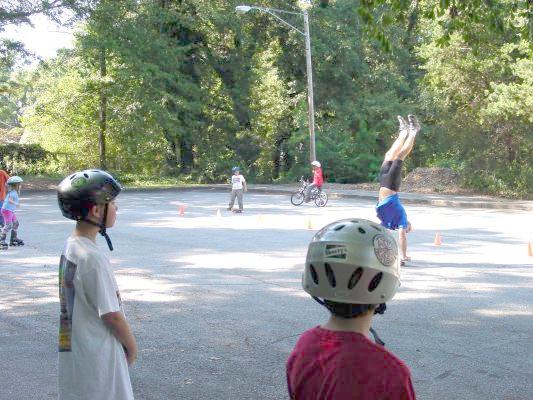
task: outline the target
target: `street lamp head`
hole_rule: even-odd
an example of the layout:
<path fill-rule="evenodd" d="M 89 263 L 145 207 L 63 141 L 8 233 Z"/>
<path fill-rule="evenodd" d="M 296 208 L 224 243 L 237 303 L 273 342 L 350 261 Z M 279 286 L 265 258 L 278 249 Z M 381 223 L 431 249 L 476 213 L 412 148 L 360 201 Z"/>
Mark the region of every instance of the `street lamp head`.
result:
<path fill-rule="evenodd" d="M 241 14 L 242 14 L 246 13 L 250 11 L 252 7 L 243 5 L 240 5 L 235 8 L 236 13 Z"/>
<path fill-rule="evenodd" d="M 303 11 L 305 11 L 313 7 L 311 0 L 298 0 L 298 7 Z"/>

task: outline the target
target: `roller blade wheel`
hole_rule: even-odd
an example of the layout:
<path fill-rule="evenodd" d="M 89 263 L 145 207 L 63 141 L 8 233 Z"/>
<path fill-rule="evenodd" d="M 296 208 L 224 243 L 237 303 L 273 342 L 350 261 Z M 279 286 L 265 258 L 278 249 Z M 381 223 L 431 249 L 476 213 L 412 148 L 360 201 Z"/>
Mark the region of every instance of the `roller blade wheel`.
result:
<path fill-rule="evenodd" d="M 24 242 L 20 239 L 18 239 L 11 241 L 10 244 L 11 247 L 15 247 L 24 246 Z"/>
<path fill-rule="evenodd" d="M 325 207 L 328 201 L 328 197 L 326 193 L 324 192 L 322 192 L 314 199 L 316 206 L 321 207 Z"/>
<path fill-rule="evenodd" d="M 297 206 L 301 205 L 304 201 L 304 194 L 300 192 L 298 192 L 291 195 L 291 203 L 296 206 Z"/>

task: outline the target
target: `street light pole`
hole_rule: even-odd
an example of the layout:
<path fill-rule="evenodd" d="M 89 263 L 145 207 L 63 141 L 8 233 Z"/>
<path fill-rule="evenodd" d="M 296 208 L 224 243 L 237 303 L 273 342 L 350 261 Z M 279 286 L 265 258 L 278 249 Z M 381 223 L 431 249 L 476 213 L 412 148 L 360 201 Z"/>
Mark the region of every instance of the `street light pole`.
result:
<path fill-rule="evenodd" d="M 310 33 L 308 13 L 306 9 L 303 10 L 304 22 L 305 41 L 306 53 L 307 76 L 308 84 L 308 116 L 309 124 L 310 146 L 310 162 L 316 161 L 315 134 L 314 105 L 313 79 L 312 72 L 311 46 L 310 39 Z"/>
<path fill-rule="evenodd" d="M 309 22 L 308 10 L 312 7 L 311 0 L 299 0 L 298 4 L 302 12 L 295 12 L 268 8 L 256 6 L 247 6 L 243 5 L 235 7 L 236 13 L 243 14 L 248 12 L 251 10 L 256 10 L 268 13 L 284 24 L 288 26 L 299 33 L 304 36 L 305 40 L 306 65 L 308 92 L 308 118 L 310 141 L 310 162 L 316 160 L 315 131 L 314 106 L 313 80 L 312 71 L 311 46 Z M 280 17 L 278 13 L 298 15 L 303 16 L 304 22 L 304 30 L 303 32 Z"/>

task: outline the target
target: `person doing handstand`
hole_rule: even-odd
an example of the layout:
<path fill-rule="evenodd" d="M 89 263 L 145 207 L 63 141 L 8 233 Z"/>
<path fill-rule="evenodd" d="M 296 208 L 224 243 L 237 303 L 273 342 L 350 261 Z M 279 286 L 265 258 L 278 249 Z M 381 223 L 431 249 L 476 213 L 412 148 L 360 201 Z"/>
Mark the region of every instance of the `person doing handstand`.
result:
<path fill-rule="evenodd" d="M 402 177 L 401 175 L 403 162 L 412 150 L 415 140 L 417 134 L 420 130 L 420 124 L 414 115 L 408 115 L 408 124 L 403 117 L 398 116 L 399 124 L 399 133 L 398 137 L 387 152 L 380 170 L 380 186 L 378 203 L 376 207 L 377 215 L 384 227 L 393 230 L 399 229 L 399 245 L 403 263 L 411 260 L 407 255 L 407 239 L 406 234 L 411 231 L 411 223 L 409 222 L 404 208 L 400 201 L 398 194 L 400 188 Z"/>

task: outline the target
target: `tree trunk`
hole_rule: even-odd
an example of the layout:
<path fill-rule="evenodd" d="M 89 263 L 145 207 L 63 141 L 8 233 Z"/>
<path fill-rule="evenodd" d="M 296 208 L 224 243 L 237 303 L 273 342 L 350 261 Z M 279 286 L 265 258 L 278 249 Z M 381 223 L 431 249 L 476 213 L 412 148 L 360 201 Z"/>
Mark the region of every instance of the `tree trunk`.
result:
<path fill-rule="evenodd" d="M 166 161 L 167 173 L 174 174 L 178 171 L 178 168 L 181 163 L 181 153 L 179 143 L 179 138 L 173 136 L 166 128 L 163 131 L 164 136 L 168 143 L 168 146 L 166 154 Z"/>
<path fill-rule="evenodd" d="M 106 57 L 105 48 L 101 48 L 100 53 L 100 82 L 101 80 L 100 89 L 100 99 L 99 122 L 99 148 L 100 164 L 100 168 L 104 170 L 107 168 L 106 157 L 106 151 L 105 142 L 106 138 L 107 108 L 107 93 L 105 80 L 106 74 Z"/>
<path fill-rule="evenodd" d="M 180 139 L 180 148 L 182 157 L 181 160 L 180 171 L 183 173 L 188 173 L 192 170 L 194 161 L 194 155 L 192 149 L 192 145 L 182 137 Z"/>

